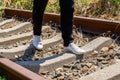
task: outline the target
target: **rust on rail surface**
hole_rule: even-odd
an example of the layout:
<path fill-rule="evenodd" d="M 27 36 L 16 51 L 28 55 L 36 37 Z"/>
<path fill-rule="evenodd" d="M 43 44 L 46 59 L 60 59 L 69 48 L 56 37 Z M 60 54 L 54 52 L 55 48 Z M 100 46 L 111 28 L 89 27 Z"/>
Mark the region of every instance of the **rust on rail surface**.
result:
<path fill-rule="evenodd" d="M 102 19 L 90 18 L 86 17 L 74 16 L 74 24 L 77 25 L 81 26 L 82 30 L 85 31 L 93 33 L 98 33 L 96 34 L 103 33 L 108 31 L 112 31 L 110 32 L 120 35 L 120 22 L 118 21 L 106 20 Z M 5 11 L 5 15 L 14 16 L 16 15 L 17 16 L 25 18 L 32 18 L 32 11 L 26 10 L 12 9 L 6 8 Z M 59 14 L 51 13 L 45 13 L 44 16 L 44 21 L 53 21 L 57 23 L 60 23 L 60 16 Z"/>
<path fill-rule="evenodd" d="M 7 78 L 7 80 L 45 80 L 45 79 L 38 75 L 39 74 L 33 73 L 34 72 L 28 70 L 17 64 L 9 60 L 4 58 L 0 58 L 0 70 L 4 75 L 5 73 L 5 75 Z"/>

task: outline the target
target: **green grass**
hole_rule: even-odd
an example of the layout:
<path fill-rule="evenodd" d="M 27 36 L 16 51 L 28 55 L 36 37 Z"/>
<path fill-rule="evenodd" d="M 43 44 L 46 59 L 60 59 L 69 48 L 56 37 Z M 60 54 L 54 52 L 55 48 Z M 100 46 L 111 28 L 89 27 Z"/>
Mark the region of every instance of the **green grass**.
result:
<path fill-rule="evenodd" d="M 0 80 L 2 80 L 2 77 L 0 75 Z"/>
<path fill-rule="evenodd" d="M 98 16 L 104 14 L 108 14 L 113 16 L 115 15 L 119 15 L 120 11 L 120 0 L 74 0 L 75 4 L 74 7 L 75 5 L 75 14 L 78 15 L 87 16 L 89 15 L 94 16 Z M 5 7 L 14 8 L 23 9 L 32 10 L 33 5 L 31 4 L 33 4 L 33 0 L 15 0 L 12 2 L 11 3 L 9 2 L 5 4 L 4 2 L 3 4 L 4 0 L 3 0 L 0 2 L 0 6 Z M 45 11 L 47 12 L 58 13 L 60 12 L 59 1 L 60 0 L 53 0 L 52 3 L 49 1 Z M 0 17 L 1 15 L 3 11 L 4 10 L 0 10 Z"/>
<path fill-rule="evenodd" d="M 2 6 L 0 9 L 0 15 L 1 17 L 4 11 L 4 8 Z"/>
<path fill-rule="evenodd" d="M 55 0 L 57 1 L 53 3 L 48 2 L 46 9 L 47 12 L 53 12 L 58 13 L 60 10 L 59 4 L 59 0 Z"/>
<path fill-rule="evenodd" d="M 120 0 L 110 0 L 112 4 L 116 5 L 117 7 L 119 5 L 120 7 Z"/>
<path fill-rule="evenodd" d="M 1 70 L 0 71 L 0 80 L 7 80 L 6 76 L 5 76 Z"/>
<path fill-rule="evenodd" d="M 7 80 L 5 76 L 0 76 L 0 80 Z"/>

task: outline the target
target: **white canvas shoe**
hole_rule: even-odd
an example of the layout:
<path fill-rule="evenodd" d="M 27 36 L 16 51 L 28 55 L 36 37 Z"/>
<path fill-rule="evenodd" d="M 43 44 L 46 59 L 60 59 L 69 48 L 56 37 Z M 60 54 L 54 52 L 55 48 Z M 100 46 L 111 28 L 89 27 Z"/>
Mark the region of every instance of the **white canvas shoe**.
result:
<path fill-rule="evenodd" d="M 43 47 L 42 41 L 42 37 L 41 36 L 33 35 L 33 44 L 36 49 L 41 50 Z"/>
<path fill-rule="evenodd" d="M 78 55 L 85 53 L 85 50 L 84 50 L 80 48 L 76 45 L 74 43 L 70 43 L 67 47 L 64 47 L 64 52 L 71 52 Z"/>

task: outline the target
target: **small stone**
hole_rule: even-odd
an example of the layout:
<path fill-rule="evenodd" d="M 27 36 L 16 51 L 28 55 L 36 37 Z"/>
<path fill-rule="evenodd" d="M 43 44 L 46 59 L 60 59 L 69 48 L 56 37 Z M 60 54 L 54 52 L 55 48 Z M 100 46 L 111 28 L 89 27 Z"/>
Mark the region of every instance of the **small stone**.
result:
<path fill-rule="evenodd" d="M 40 60 L 42 58 L 40 56 L 36 55 L 35 56 L 35 60 Z"/>
<path fill-rule="evenodd" d="M 54 50 L 53 49 L 52 54 L 56 54 L 56 50 Z"/>
<path fill-rule="evenodd" d="M 81 65 L 77 65 L 76 68 L 78 70 L 82 69 L 81 68 Z"/>
<path fill-rule="evenodd" d="M 96 65 L 92 66 L 92 70 L 95 71 L 97 70 L 98 66 L 94 66 Z"/>
<path fill-rule="evenodd" d="M 26 42 L 21 43 L 24 45 L 26 45 Z"/>
<path fill-rule="evenodd" d="M 106 61 L 102 61 L 101 63 L 104 64 L 108 64 L 110 62 Z"/>
<path fill-rule="evenodd" d="M 109 50 L 109 48 L 108 47 L 104 47 L 100 50 L 103 52 L 108 52 Z"/>
<path fill-rule="evenodd" d="M 61 77 L 57 77 L 57 80 L 64 80 L 64 76 L 59 76 Z"/>
<path fill-rule="evenodd" d="M 93 55 L 97 55 L 98 53 L 98 51 L 94 50 L 92 54 Z"/>
<path fill-rule="evenodd" d="M 35 57 L 35 59 L 36 61 L 42 59 L 39 57 Z"/>
<path fill-rule="evenodd" d="M 77 72 L 73 72 L 73 76 L 77 76 L 79 74 Z"/>
<path fill-rule="evenodd" d="M 65 76 L 71 76 L 73 74 L 71 73 L 64 73 Z"/>
<path fill-rule="evenodd" d="M 98 56 L 97 61 L 101 62 L 100 61 L 104 60 L 104 58 L 103 57 L 99 57 Z"/>
<path fill-rule="evenodd" d="M 16 44 L 14 44 L 13 47 L 18 47 L 18 45 Z"/>
<path fill-rule="evenodd" d="M 81 67 L 82 67 L 86 66 L 86 63 L 81 63 Z"/>
<path fill-rule="evenodd" d="M 20 56 L 14 55 L 15 58 L 18 58 Z"/>
<path fill-rule="evenodd" d="M 62 50 L 60 49 L 56 50 L 59 52 L 62 52 Z"/>
<path fill-rule="evenodd" d="M 45 71 L 40 74 L 45 75 L 50 72 L 47 71 Z"/>
<path fill-rule="evenodd" d="M 86 65 L 88 68 L 92 67 L 93 64 L 91 63 L 86 63 Z"/>
<path fill-rule="evenodd" d="M 63 75 L 59 72 L 56 72 L 54 77 L 52 78 L 56 78 L 61 76 Z"/>
<path fill-rule="evenodd" d="M 47 52 L 47 54 L 51 54 L 51 52 Z"/>
<path fill-rule="evenodd" d="M 13 48 L 12 47 L 12 45 L 8 46 L 9 49 Z"/>
<path fill-rule="evenodd" d="M 90 69 L 86 66 L 85 65 L 82 69 L 83 74 L 84 73 L 88 71 Z"/>
<path fill-rule="evenodd" d="M 20 43 L 18 42 L 16 42 L 17 47 Z"/>
<path fill-rule="evenodd" d="M 102 54 L 101 57 L 105 58 L 109 56 L 108 55 L 106 52 L 106 54 Z"/>
<path fill-rule="evenodd" d="M 59 47 L 63 47 L 63 44 L 59 44 Z"/>
<path fill-rule="evenodd" d="M 96 65 L 97 65 L 97 60 L 92 60 L 92 63 Z"/>
<path fill-rule="evenodd" d="M 50 47 L 46 49 L 49 51 L 52 49 Z"/>
<path fill-rule="evenodd" d="M 113 62 L 120 62 L 120 59 L 116 59 L 114 60 L 110 60 Z"/>
<path fill-rule="evenodd" d="M 63 68 L 57 68 L 56 71 L 64 72 L 62 71 L 64 71 Z"/>
<path fill-rule="evenodd" d="M 118 56 L 115 56 L 114 59 L 119 59 Z"/>
<path fill-rule="evenodd" d="M 66 68 L 70 68 L 71 66 L 72 65 L 64 64 L 63 67 Z"/>
<path fill-rule="evenodd" d="M 114 45 L 112 45 L 108 48 L 110 49 L 114 49 Z"/>

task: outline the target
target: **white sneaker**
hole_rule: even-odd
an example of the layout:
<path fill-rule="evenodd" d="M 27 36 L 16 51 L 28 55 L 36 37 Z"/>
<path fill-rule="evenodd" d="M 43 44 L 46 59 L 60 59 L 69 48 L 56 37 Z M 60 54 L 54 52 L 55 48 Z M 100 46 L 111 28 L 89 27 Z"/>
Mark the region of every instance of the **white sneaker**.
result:
<path fill-rule="evenodd" d="M 36 49 L 41 50 L 43 47 L 42 41 L 42 37 L 41 36 L 33 35 L 33 44 Z"/>
<path fill-rule="evenodd" d="M 70 52 L 74 53 L 78 55 L 85 53 L 85 50 L 82 49 L 77 46 L 73 43 L 71 43 L 66 47 L 64 47 L 64 52 Z"/>

